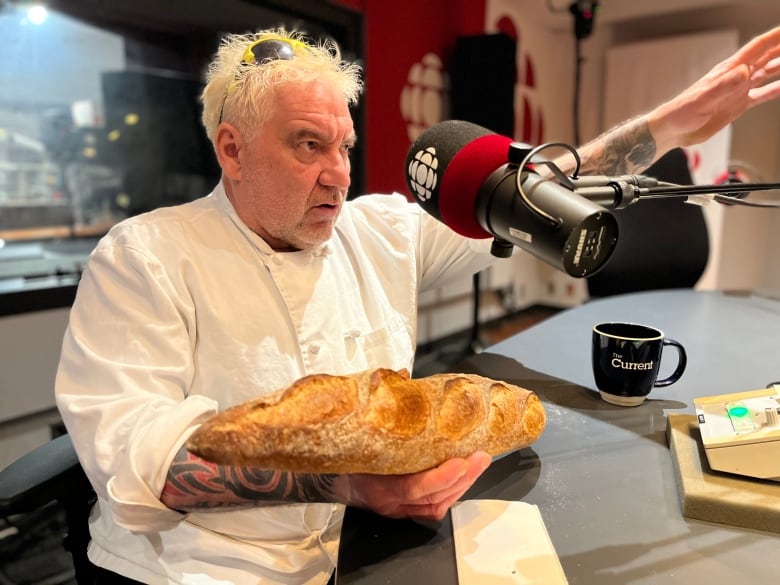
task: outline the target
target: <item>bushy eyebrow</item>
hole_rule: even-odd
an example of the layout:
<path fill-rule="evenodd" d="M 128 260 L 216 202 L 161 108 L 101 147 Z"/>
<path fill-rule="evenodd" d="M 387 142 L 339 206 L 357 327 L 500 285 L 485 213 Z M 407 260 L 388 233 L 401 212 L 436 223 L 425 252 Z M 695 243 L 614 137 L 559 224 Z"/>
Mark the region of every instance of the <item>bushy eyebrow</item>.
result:
<path fill-rule="evenodd" d="M 296 141 L 304 139 L 315 139 L 319 141 L 324 141 L 325 139 L 324 134 L 310 128 L 300 128 L 295 131 L 291 134 L 291 138 Z"/>
<path fill-rule="evenodd" d="M 311 139 L 326 143 L 328 142 L 327 137 L 322 133 L 311 128 L 301 128 L 292 133 L 291 137 L 294 142 L 297 142 L 301 140 Z M 353 147 L 357 141 L 357 136 L 354 131 L 345 137 L 342 143 Z"/>

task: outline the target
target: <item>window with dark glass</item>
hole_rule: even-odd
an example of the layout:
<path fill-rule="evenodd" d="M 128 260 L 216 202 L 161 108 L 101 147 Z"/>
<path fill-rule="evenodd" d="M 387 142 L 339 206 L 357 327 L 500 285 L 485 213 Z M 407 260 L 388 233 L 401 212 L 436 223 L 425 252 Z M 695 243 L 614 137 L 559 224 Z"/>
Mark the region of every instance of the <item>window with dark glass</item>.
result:
<path fill-rule="evenodd" d="M 92 0 L 49 1 L 47 6 L 12 0 L 0 0 L 0 37 L 4 48 L 0 68 L 0 294 L 75 284 L 95 242 L 120 220 L 158 207 L 186 202 L 210 193 L 219 178 L 219 168 L 200 121 L 203 70 L 224 32 L 244 32 L 276 25 L 299 28 L 314 36 L 333 35 L 352 59 L 359 39 L 359 17 L 311 0 L 297 4 L 294 14 L 284 3 L 243 0 L 208 1 Z M 358 164 L 352 184 L 359 185 L 362 170 Z"/>

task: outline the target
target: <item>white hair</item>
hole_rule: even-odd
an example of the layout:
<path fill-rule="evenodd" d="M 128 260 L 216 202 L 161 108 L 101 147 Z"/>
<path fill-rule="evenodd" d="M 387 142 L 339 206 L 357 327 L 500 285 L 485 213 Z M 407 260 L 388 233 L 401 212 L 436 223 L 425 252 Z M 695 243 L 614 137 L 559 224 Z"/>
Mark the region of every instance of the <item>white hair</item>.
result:
<path fill-rule="evenodd" d="M 321 41 L 317 44 L 310 44 L 305 41 L 302 33 L 286 31 L 283 27 L 246 34 L 232 34 L 224 37 L 206 73 L 206 84 L 201 95 L 203 106 L 202 121 L 209 138 L 213 143 L 220 121 L 228 121 L 248 136 L 268 118 L 274 90 L 280 85 L 289 82 L 326 81 L 338 88 L 349 105 L 356 104 L 363 87 L 361 66 L 343 61 L 337 44 L 331 40 Z M 281 59 L 265 61 L 259 66 L 244 61 L 244 52 L 257 41 L 264 39 L 278 39 L 291 41 L 294 49 L 294 58 L 290 60 Z"/>

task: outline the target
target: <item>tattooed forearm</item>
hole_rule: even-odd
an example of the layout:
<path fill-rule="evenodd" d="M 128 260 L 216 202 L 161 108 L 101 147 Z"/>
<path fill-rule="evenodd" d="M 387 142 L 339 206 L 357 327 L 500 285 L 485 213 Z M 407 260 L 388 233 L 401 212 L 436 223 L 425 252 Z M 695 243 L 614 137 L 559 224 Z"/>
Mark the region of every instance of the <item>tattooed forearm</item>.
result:
<path fill-rule="evenodd" d="M 584 175 L 603 174 L 610 175 L 631 174 L 640 173 L 654 162 L 656 155 L 656 144 L 645 117 L 638 117 L 616 127 L 600 136 L 579 149 L 579 153 L 582 160 L 580 174 Z"/>
<path fill-rule="evenodd" d="M 244 467 L 219 465 L 202 459 L 182 448 L 172 462 L 161 497 L 162 502 L 173 509 L 184 510 L 223 506 L 241 506 L 293 502 L 338 502 L 335 487 L 338 475 L 312 475 Z"/>

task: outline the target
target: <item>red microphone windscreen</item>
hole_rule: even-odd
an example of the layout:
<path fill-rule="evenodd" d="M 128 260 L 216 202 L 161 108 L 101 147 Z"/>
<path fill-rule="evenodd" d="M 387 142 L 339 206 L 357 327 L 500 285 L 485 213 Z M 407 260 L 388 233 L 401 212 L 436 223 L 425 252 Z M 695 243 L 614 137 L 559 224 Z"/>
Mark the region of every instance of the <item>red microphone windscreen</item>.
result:
<path fill-rule="evenodd" d="M 461 235 L 472 238 L 486 238 L 494 236 L 483 229 L 477 220 L 476 213 L 476 201 L 481 187 L 490 174 L 508 162 L 509 148 L 512 142 L 510 138 L 497 134 L 487 134 L 471 141 L 458 151 L 449 163 L 441 180 L 438 197 L 439 211 L 445 224 Z"/>

